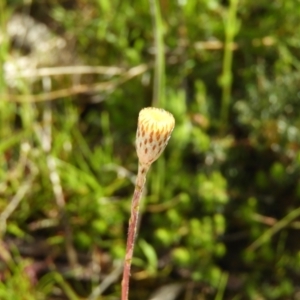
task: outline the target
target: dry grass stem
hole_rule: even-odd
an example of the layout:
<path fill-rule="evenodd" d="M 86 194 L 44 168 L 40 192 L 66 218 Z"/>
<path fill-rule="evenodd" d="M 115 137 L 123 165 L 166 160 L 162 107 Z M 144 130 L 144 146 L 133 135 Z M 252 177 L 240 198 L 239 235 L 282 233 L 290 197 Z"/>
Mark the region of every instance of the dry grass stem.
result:
<path fill-rule="evenodd" d="M 1 95 L 3 100 L 3 101 L 7 101 L 21 103 L 33 103 L 51 101 L 57 100 L 61 98 L 68 97 L 76 95 L 83 93 L 96 93 L 102 91 L 111 92 L 124 83 L 139 75 L 143 74 L 147 69 L 148 71 L 148 66 L 144 64 L 141 64 L 126 71 L 122 73 L 118 79 L 98 83 L 90 84 L 80 84 L 72 86 L 68 88 L 62 89 L 55 91 L 48 92 L 35 95 L 34 94 L 22 95 L 5 94 Z"/>

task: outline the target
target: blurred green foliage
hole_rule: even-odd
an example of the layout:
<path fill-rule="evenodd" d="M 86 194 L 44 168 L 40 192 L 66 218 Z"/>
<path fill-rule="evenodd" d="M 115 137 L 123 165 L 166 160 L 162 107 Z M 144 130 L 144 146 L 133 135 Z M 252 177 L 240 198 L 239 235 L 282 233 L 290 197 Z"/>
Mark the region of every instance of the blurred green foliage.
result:
<path fill-rule="evenodd" d="M 148 299 L 154 289 L 171 282 L 182 282 L 185 287 L 179 299 L 298 299 L 300 288 L 300 219 L 300 153 L 299 81 L 300 65 L 299 1 L 210 0 L 142 1 L 93 0 L 59 1 L 49 0 L 25 2 L 16 0 L 0 2 L 0 61 L 2 70 L 0 77 L 0 299 L 21 299 L 86 299 L 112 273 L 116 262 L 124 257 L 127 226 L 137 164 L 134 143 L 138 111 L 143 107 L 154 105 L 161 106 L 175 114 L 176 126 L 164 155 L 153 166 L 148 177 L 137 244 L 133 262 L 131 299 Z M 26 34 L 21 44 L 16 43 L 5 29 L 10 19 L 15 13 L 30 15 L 38 22 L 44 23 L 55 36 L 64 37 L 73 65 L 118 67 L 119 73 L 95 72 L 84 74 L 43 75 L 32 80 L 27 76 L 16 76 L 13 83 L 7 77 L 7 64 L 27 55 L 36 46 L 30 45 L 26 52 Z M 121 281 L 119 276 L 94 299 L 119 299 Z M 64 90 L 71 92 L 49 99 L 50 92 Z M 84 92 L 74 92 L 73 87 L 79 84 L 88 87 Z M 54 49 L 46 54 L 52 57 L 60 57 L 63 53 Z M 37 67 L 55 67 L 41 64 Z"/>

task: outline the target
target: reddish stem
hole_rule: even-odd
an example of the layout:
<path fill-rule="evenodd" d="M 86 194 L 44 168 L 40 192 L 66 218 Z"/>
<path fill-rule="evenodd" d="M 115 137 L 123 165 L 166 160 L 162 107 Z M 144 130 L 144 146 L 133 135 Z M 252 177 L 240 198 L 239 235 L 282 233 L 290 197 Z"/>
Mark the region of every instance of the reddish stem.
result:
<path fill-rule="evenodd" d="M 122 287 L 122 296 L 121 300 L 128 300 L 129 288 L 129 284 L 131 264 L 134 250 L 134 245 L 135 241 L 138 222 L 139 210 L 139 206 L 142 195 L 143 189 L 145 184 L 147 171 L 148 171 L 150 166 L 144 165 L 139 164 L 137 178 L 131 206 L 131 215 L 129 220 L 129 224 L 127 242 L 125 259 L 123 272 Z"/>

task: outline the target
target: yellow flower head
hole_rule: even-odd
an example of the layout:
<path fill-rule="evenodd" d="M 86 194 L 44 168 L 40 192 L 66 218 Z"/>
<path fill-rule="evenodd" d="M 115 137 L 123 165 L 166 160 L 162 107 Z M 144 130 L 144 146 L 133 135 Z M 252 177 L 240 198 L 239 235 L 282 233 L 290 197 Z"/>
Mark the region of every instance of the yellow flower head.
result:
<path fill-rule="evenodd" d="M 136 146 L 139 163 L 149 165 L 153 162 L 158 158 L 165 148 L 175 125 L 175 120 L 172 114 L 162 109 L 152 107 L 148 107 L 141 110 L 139 114 L 138 121 L 138 126 L 136 136 Z"/>

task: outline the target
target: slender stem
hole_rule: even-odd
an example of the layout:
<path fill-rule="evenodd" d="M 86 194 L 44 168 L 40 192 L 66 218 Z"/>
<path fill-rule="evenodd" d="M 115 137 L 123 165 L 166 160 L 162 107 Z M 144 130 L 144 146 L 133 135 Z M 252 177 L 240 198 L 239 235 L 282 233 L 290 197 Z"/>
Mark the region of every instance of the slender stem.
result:
<path fill-rule="evenodd" d="M 282 219 L 279 221 L 272 227 L 267 230 L 255 241 L 246 249 L 249 251 L 254 251 L 265 243 L 270 240 L 272 236 L 273 236 L 278 232 L 289 225 L 290 223 L 300 216 L 300 207 L 297 207 L 299 208 L 293 210 Z"/>
<path fill-rule="evenodd" d="M 164 107 L 165 103 L 165 53 L 164 44 L 163 23 L 160 6 L 160 2 L 157 0 L 149 0 L 151 12 L 153 20 L 153 29 L 155 41 L 155 59 L 154 76 L 153 99 L 152 104 L 153 106 Z"/>
<path fill-rule="evenodd" d="M 224 294 L 228 280 L 228 273 L 224 272 L 221 275 L 219 284 L 217 292 L 217 294 L 214 299 L 217 300 L 222 300 L 224 298 Z"/>
<path fill-rule="evenodd" d="M 150 165 L 143 165 L 139 164 L 137 177 L 134 194 L 132 199 L 131 210 L 131 217 L 130 215 L 128 234 L 127 240 L 126 253 L 123 272 L 122 287 L 122 300 L 128 300 L 129 289 L 129 285 L 130 271 L 133 254 L 136 234 L 138 222 L 139 210 L 139 206 L 146 179 L 146 175 L 149 169 Z"/>
<path fill-rule="evenodd" d="M 230 0 L 230 4 L 228 13 L 226 17 L 225 24 L 225 41 L 223 63 L 223 67 L 221 79 L 222 92 L 221 113 L 221 118 L 223 129 L 226 129 L 228 122 L 229 106 L 231 97 L 232 81 L 232 72 L 233 50 L 233 46 L 234 38 L 237 33 L 238 29 L 237 24 L 237 12 L 238 4 L 239 0 Z"/>

